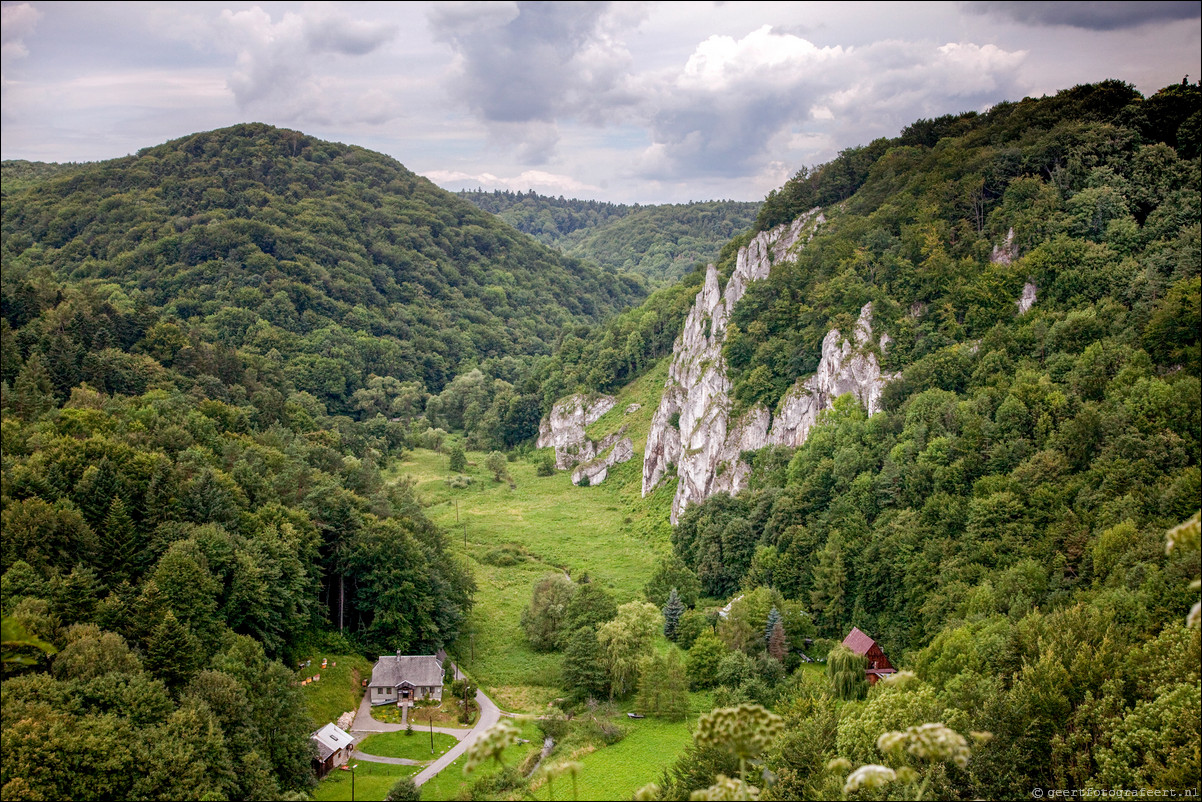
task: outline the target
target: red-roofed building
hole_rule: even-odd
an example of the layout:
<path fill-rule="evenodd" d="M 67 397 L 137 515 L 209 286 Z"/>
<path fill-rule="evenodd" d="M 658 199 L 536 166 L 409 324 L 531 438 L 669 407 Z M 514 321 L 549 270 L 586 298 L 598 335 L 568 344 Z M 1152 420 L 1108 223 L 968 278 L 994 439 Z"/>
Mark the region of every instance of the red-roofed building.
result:
<path fill-rule="evenodd" d="M 854 653 L 865 657 L 868 663 L 866 673 L 869 683 L 873 684 L 881 678 L 897 671 L 892 665 L 879 645 L 870 637 L 855 626 L 851 631 L 843 641 L 842 645 Z"/>

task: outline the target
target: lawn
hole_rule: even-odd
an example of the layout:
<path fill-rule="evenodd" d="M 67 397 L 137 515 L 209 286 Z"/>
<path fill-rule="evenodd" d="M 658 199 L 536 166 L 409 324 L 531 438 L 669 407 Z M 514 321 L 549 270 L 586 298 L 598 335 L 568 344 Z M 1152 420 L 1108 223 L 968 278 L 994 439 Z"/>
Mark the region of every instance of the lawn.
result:
<path fill-rule="evenodd" d="M 500 769 L 495 762 L 490 761 L 477 767 L 471 774 L 465 776 L 463 771 L 466 756 L 460 756 L 433 778 L 421 787 L 421 800 L 452 800 L 461 798 L 461 793 L 481 778 L 497 773 Z M 520 737 L 529 742 L 505 749 L 503 756 L 506 766 L 520 766 L 532 752 L 540 750 L 543 736 L 533 721 L 528 719 L 521 719 L 513 721 L 520 728 Z"/>
<path fill-rule="evenodd" d="M 435 726 L 459 729 L 469 729 L 474 725 L 479 713 L 477 709 L 472 709 L 468 723 L 460 722 L 458 700 L 451 695 L 450 685 L 444 687 L 441 706 L 424 706 L 420 704 L 410 710 L 408 719 L 416 727 L 428 723 L 431 717 Z M 373 706 L 372 717 L 378 721 L 392 723 L 402 723 L 402 712 L 393 704 Z"/>
<path fill-rule="evenodd" d="M 296 671 L 297 682 L 315 675 L 321 675 L 319 680 L 305 685 L 301 689 L 316 729 L 327 723 L 336 722 L 339 716 L 348 711 L 357 710 L 362 694 L 361 679 L 369 677 L 372 663 L 360 655 L 343 655 L 315 654 L 309 656 L 310 666 Z M 326 669 L 320 668 L 323 657 L 328 661 Z"/>
<path fill-rule="evenodd" d="M 594 487 L 573 487 L 567 470 L 548 477 L 538 477 L 533 458 L 506 463 L 516 487 L 495 480 L 484 468 L 485 453 L 468 453 L 471 486 L 460 489 L 450 487 L 447 455 L 423 449 L 414 450 L 389 468 L 389 479 L 411 479 L 429 516 L 450 533 L 453 550 L 467 556 L 478 585 L 469 633 L 455 645 L 456 658 L 502 709 L 513 712 L 538 712 L 559 695 L 560 654 L 539 654 L 529 648 L 520 627 L 521 610 L 528 605 L 533 584 L 550 574 L 566 572 L 574 578 L 586 573 L 614 593 L 619 603 L 638 598 L 659 557 L 670 551 L 668 512 L 675 485 L 668 481 L 646 500 L 641 495 L 642 454 L 668 366 L 666 361 L 620 393 L 615 408 L 589 428 L 594 439 L 625 424 L 635 446 L 634 459 L 612 468 L 606 482 Z M 624 411 L 634 402 L 642 406 L 628 416 Z"/>
<path fill-rule="evenodd" d="M 352 761 L 357 767 L 354 772 L 354 800 L 377 801 L 384 800 L 389 791 L 399 778 L 414 776 L 422 767 L 375 763 L 363 760 Z M 326 776 L 312 793 L 312 798 L 317 802 L 340 802 L 352 799 L 352 772 L 335 769 Z"/>
<path fill-rule="evenodd" d="M 357 748 L 366 753 L 383 757 L 402 758 L 421 761 L 430 761 L 441 755 L 458 743 L 458 739 L 444 733 L 434 733 L 415 727 L 411 734 L 404 731 L 385 733 L 370 736 L 360 743 Z M 431 738 L 433 742 L 433 754 L 431 750 Z"/>

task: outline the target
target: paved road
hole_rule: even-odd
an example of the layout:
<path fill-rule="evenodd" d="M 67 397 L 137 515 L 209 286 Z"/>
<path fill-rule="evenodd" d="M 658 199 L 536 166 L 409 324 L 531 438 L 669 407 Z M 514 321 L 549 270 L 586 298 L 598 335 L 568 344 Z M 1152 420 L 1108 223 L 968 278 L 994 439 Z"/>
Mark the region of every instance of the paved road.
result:
<path fill-rule="evenodd" d="M 479 718 L 475 726 L 463 736 L 458 744 L 413 778 L 415 785 L 420 786 L 435 776 L 444 768 L 449 765 L 459 757 L 487 730 L 498 722 L 501 716 L 501 712 L 497 707 L 482 691 L 478 691 L 475 697 L 480 709 Z"/>

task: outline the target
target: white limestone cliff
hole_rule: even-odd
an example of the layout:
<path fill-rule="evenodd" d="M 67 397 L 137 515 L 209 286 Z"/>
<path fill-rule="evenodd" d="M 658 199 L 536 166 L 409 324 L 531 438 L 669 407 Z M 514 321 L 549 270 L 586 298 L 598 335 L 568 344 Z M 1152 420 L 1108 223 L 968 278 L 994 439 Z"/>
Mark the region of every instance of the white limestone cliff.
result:
<path fill-rule="evenodd" d="M 789 258 L 790 250 L 809 232 L 826 220 L 816 208 L 791 223 L 760 233 L 737 254 L 735 269 L 723 292 L 716 269 L 711 265 L 675 347 L 662 399 L 653 417 L 644 458 L 642 495 L 650 493 L 671 469 L 680 477 L 670 517 L 674 524 L 685 507 L 716 492 L 736 492 L 744 486 L 749 470 L 739 454 L 765 446 L 771 416 L 765 407 L 754 407 L 732 425 L 729 420 L 731 387 L 722 353 L 729 314 L 751 283 L 767 277 L 773 263 Z"/>
<path fill-rule="evenodd" d="M 598 451 L 603 455 L 592 460 L 577 465 L 571 476 L 572 483 L 576 485 L 582 484 L 582 480 L 586 477 L 590 486 L 602 483 L 607 478 L 609 469 L 617 464 L 629 461 L 634 455 L 633 441 L 628 437 L 619 437 L 625 429 L 613 436 L 618 438 L 612 444 L 612 448 L 606 446 L 607 450 L 599 447 Z"/>
<path fill-rule="evenodd" d="M 586 436 L 585 429 L 617 404 L 615 397 L 605 395 L 589 397 L 579 393 L 561 399 L 554 404 L 550 414 L 540 422 L 539 437 L 536 444 L 538 448 L 554 447 L 557 468 L 561 470 L 569 469 L 577 463 L 594 459 L 598 453 L 597 446 Z"/>
<path fill-rule="evenodd" d="M 670 515 L 674 525 L 686 507 L 718 492 L 736 493 L 746 486 L 751 469 L 740 455 L 773 444 L 795 447 L 803 443 L 820 412 L 831 407 L 837 396 L 852 392 L 870 414 L 880 410 L 882 389 L 894 375 L 882 373 L 872 345 L 872 305 L 863 306 L 850 342 L 837 330 L 830 331 L 823 341 L 822 358 L 815 374 L 800 380 L 784 395 L 775 418 L 765 406 L 756 404 L 735 421 L 730 420 L 730 382 L 722 355 L 727 320 L 749 284 L 767 277 L 772 265 L 791 258 L 807 230 L 812 237 L 814 228 L 825 220 L 818 210 L 812 210 L 791 224 L 758 234 L 737 256 L 736 267 L 723 293 L 716 270 L 711 265 L 675 348 L 662 400 L 653 417 L 644 458 L 642 495 L 652 492 L 667 475 L 674 473 L 679 479 Z M 882 334 L 876 344 L 883 353 L 890 339 Z"/>
<path fill-rule="evenodd" d="M 1016 302 L 1017 309 L 1019 315 L 1025 314 L 1033 306 L 1037 299 L 1037 286 L 1032 282 L 1029 281 L 1024 284 L 1020 298 Z"/>
<path fill-rule="evenodd" d="M 563 470 L 575 468 L 572 475 L 572 484 L 580 484 L 582 477 L 587 476 L 591 485 L 603 482 L 612 466 L 633 458 L 633 442 L 625 436 L 626 427 L 595 442 L 587 436 L 586 428 L 615 407 L 617 399 L 608 395 L 594 396 L 575 394 L 561 399 L 554 404 L 551 413 L 540 423 L 540 434 L 536 444 L 538 448 L 554 447 L 556 469 Z"/>
<path fill-rule="evenodd" d="M 881 397 L 884 387 L 897 374 L 882 373 L 876 354 L 870 348 L 873 320 L 871 303 L 862 307 L 855 327 L 854 344 L 846 339 L 835 328 L 828 332 L 822 343 L 822 357 L 815 374 L 798 380 L 782 399 L 768 439 L 771 444 L 795 447 L 803 443 L 823 410 L 831 408 L 835 398 L 848 393 L 853 393 L 870 416 L 881 410 Z M 881 334 L 878 344 L 882 354 L 890 342 L 888 334 Z"/>

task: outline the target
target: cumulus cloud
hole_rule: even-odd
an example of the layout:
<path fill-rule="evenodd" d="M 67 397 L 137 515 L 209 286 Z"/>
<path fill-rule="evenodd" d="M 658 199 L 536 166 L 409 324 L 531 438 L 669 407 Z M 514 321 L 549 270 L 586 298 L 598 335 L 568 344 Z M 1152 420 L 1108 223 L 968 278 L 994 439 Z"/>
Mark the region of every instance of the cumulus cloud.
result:
<path fill-rule="evenodd" d="M 622 83 L 632 61 L 616 33 L 638 20 L 639 6 L 611 7 L 609 3 L 521 2 L 496 4 L 472 3 L 439 4 L 432 7 L 428 19 L 436 38 L 449 44 L 457 55 L 453 93 L 487 124 L 495 138 L 518 142 L 526 163 L 541 163 L 550 158 L 558 141 L 557 119 L 572 118 L 601 123 L 606 111 L 633 101 L 622 95 Z"/>
<path fill-rule="evenodd" d="M 941 45 L 884 40 L 862 48 L 820 47 L 800 36 L 764 26 L 742 37 L 712 36 L 699 44 L 678 73 L 652 76 L 643 87 L 654 143 L 645 150 L 638 168 L 643 175 L 663 180 L 691 174 L 733 177 L 775 172 L 773 157 L 805 158 L 821 152 L 832 141 L 865 142 L 877 136 L 893 135 L 916 117 L 946 113 L 950 102 L 959 110 L 977 109 L 1001 99 L 1014 85 L 1025 51 L 1006 51 L 996 46 L 954 42 Z"/>
<path fill-rule="evenodd" d="M 29 52 L 24 40 L 32 34 L 42 13 L 28 3 L 20 3 L 11 5 L 4 5 L 0 10 L 0 60 L 6 69 L 11 61 L 28 56 Z"/>
<path fill-rule="evenodd" d="M 961 3 L 962 7 L 971 12 L 1005 17 L 1017 22 L 1033 26 L 1060 25 L 1090 30 L 1107 31 L 1133 28 L 1155 22 L 1197 20 L 1200 14 L 1200 6 L 1195 0 L 1127 2 L 1064 1 L 1058 2 L 1012 2 L 999 0 L 992 2 Z"/>
<path fill-rule="evenodd" d="M 315 68 L 319 57 L 327 55 L 358 57 L 375 51 L 396 35 L 396 25 L 351 19 L 320 8 L 303 14 L 287 12 L 277 22 L 262 8 L 257 6 L 241 11 L 223 10 L 218 26 L 226 44 L 236 52 L 236 63 L 228 82 L 239 108 L 269 112 L 284 120 L 308 119 L 321 122 L 333 119 L 361 122 L 384 122 L 396 115 L 389 108 L 394 105 L 381 90 L 355 93 L 352 88 L 329 77 L 320 77 Z"/>

